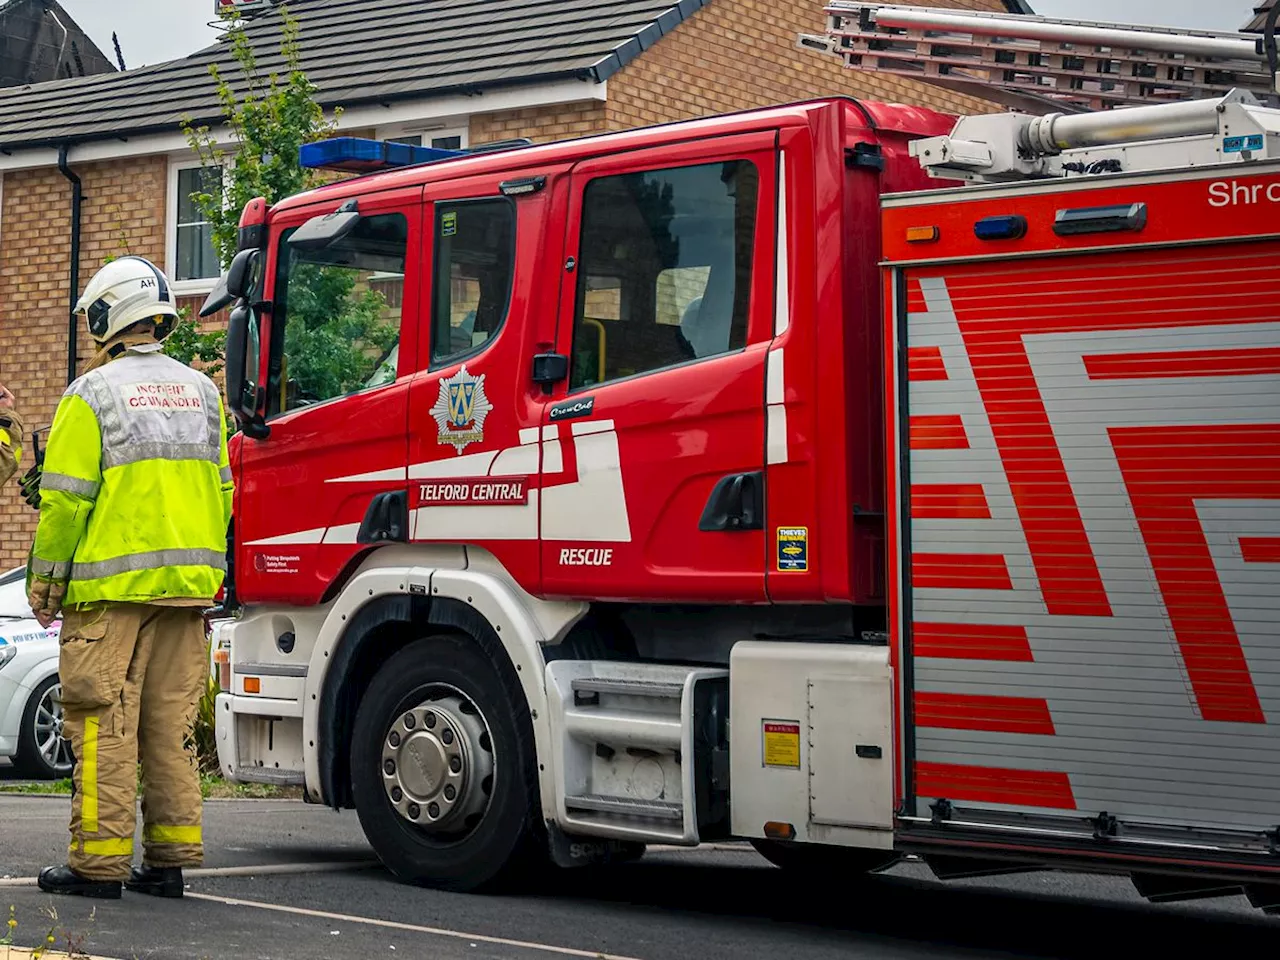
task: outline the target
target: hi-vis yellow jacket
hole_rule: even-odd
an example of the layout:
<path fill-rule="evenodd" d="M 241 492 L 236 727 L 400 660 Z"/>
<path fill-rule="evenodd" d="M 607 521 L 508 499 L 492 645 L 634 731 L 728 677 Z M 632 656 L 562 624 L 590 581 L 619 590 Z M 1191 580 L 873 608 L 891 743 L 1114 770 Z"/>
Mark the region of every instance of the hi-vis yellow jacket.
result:
<path fill-rule="evenodd" d="M 226 442 L 225 415 L 218 390 L 206 376 L 159 352 L 158 344 L 132 348 L 125 355 L 77 379 L 64 394 L 49 434 L 42 475 L 40 516 L 28 577 L 67 583 L 66 607 L 97 601 L 144 602 L 168 599 L 213 600 L 226 574 L 226 532 L 231 514 L 233 486 Z"/>

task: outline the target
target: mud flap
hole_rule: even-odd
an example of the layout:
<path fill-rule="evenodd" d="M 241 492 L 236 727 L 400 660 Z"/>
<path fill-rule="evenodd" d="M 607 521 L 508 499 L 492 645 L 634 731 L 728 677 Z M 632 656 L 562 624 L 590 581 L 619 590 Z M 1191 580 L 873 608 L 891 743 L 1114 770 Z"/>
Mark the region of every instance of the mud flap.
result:
<path fill-rule="evenodd" d="M 550 856 L 555 865 L 562 868 L 571 868 L 633 861 L 639 859 L 645 851 L 645 844 L 634 842 L 567 835 L 556 825 L 550 821 L 546 823 Z"/>

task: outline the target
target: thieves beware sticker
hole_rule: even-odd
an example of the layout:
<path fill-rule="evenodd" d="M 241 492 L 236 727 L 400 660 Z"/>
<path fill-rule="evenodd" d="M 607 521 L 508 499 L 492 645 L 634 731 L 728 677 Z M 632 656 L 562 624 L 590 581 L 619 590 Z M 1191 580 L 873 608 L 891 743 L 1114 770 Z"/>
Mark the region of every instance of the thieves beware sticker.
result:
<path fill-rule="evenodd" d="M 797 722 L 789 721 L 766 720 L 762 722 L 763 758 L 763 766 L 772 767 L 799 768 L 801 764 L 800 759 L 800 726 Z"/>
<path fill-rule="evenodd" d="M 787 528 L 781 526 L 777 531 L 777 571 L 782 572 L 808 572 L 808 528 L 800 527 Z"/>

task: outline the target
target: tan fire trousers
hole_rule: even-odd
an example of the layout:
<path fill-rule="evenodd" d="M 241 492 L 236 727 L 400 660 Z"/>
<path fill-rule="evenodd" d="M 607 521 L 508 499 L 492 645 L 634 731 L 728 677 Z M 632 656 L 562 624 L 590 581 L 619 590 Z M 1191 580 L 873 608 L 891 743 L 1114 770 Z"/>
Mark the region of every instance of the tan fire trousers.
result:
<path fill-rule="evenodd" d="M 69 866 L 83 877 L 102 880 L 126 879 L 131 868 L 136 825 L 137 765 L 142 764 L 144 863 L 157 867 L 198 866 L 202 861 L 202 796 L 191 734 L 197 704 L 207 675 L 205 630 L 199 608 L 134 604 L 106 604 L 66 613 L 61 631 L 59 668 L 64 710 L 64 731 L 72 743 L 75 759 Z"/>

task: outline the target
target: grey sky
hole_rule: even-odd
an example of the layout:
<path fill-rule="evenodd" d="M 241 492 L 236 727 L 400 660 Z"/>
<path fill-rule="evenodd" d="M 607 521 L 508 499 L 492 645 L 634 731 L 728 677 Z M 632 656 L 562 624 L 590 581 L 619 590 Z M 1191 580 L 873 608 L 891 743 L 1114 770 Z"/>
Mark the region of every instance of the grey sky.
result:
<path fill-rule="evenodd" d="M 112 31 L 118 32 L 127 64 L 130 68 L 184 56 L 212 43 L 217 33 L 206 24 L 214 20 L 214 0 L 128 0 L 124 3 L 105 3 L 100 0 L 61 0 L 62 4 L 108 56 L 114 59 L 111 43 Z M 1090 19 L 1106 19 L 1198 29 L 1237 31 L 1250 16 L 1254 0 L 1029 0 L 1034 10 L 1042 15 Z M 808 0 L 819 7 L 824 0 Z"/>

